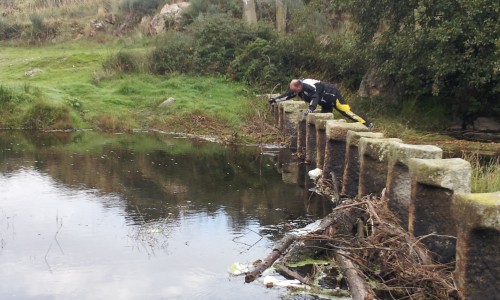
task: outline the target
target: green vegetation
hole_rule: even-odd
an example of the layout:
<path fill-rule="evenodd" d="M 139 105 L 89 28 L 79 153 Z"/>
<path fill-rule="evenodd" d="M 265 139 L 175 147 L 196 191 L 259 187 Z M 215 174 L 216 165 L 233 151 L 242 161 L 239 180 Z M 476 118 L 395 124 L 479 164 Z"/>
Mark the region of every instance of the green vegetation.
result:
<path fill-rule="evenodd" d="M 470 162 L 472 169 L 472 193 L 477 193 L 494 192 L 500 190 L 500 157 L 491 157 L 486 159 L 477 153 L 463 153 L 462 158 Z"/>
<path fill-rule="evenodd" d="M 266 109 L 267 102 L 255 98 L 242 83 L 229 82 L 222 76 L 210 76 L 200 77 L 180 75 L 156 76 L 146 72 L 139 72 L 143 67 L 134 56 L 142 49 L 135 50 L 132 48 L 126 52 L 115 46 L 116 53 L 109 46 L 92 45 L 89 50 L 88 45 L 73 43 L 39 47 L 37 51 L 14 47 L 3 47 L 0 64 L 5 73 L 0 74 L 0 82 L 9 82 L 10 86 L 1 86 L 0 91 L 0 103 L 3 117 L 1 123 L 2 128 L 66 129 L 70 127 L 83 128 L 98 128 L 108 131 L 129 131 L 133 129 L 154 128 L 173 131 L 209 133 L 217 132 L 230 134 L 239 130 L 245 123 L 255 109 Z M 157 107 L 168 98 L 176 98 L 171 106 Z M 27 122 L 34 117 L 37 121 Z M 24 86 L 17 86 L 20 81 Z M 32 76 L 25 75 L 31 71 Z"/>

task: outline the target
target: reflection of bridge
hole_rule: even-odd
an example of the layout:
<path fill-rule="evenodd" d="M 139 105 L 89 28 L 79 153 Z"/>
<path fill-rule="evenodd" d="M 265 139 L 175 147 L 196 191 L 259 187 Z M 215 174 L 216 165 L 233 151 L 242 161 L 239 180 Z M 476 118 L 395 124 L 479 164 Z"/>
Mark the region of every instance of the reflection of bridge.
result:
<path fill-rule="evenodd" d="M 273 105 L 273 109 L 278 125 L 285 135 L 290 138 L 290 148 L 296 151 L 297 158 L 309 164 L 309 169 L 318 168 L 322 170 L 322 176 L 319 181 L 319 185 L 333 184 L 341 194 L 353 197 L 361 197 L 371 194 L 380 194 L 387 199 L 389 207 L 398 218 L 401 224 L 415 237 L 422 237 L 422 241 L 433 253 L 435 260 L 444 263 L 451 263 L 455 265 L 454 278 L 461 296 L 468 299 L 487 299 L 500 293 L 497 280 L 500 276 L 500 260 L 498 255 L 500 247 L 500 192 L 480 194 L 471 193 L 471 165 L 461 158 L 442 159 L 442 149 L 429 145 L 408 145 L 399 139 L 391 138 L 384 138 L 382 133 L 370 132 L 361 123 L 347 123 L 342 120 L 333 120 L 332 113 L 312 113 L 304 117 L 302 111 L 308 107 L 301 101 L 289 101 Z M 298 178 L 305 178 L 299 173 Z"/>

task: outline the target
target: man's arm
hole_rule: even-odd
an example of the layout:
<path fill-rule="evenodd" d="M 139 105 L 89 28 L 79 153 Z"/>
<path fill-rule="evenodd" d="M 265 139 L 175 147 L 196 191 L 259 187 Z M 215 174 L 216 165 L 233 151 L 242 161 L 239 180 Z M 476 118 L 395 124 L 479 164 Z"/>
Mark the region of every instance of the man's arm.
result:
<path fill-rule="evenodd" d="M 275 103 L 279 102 L 286 101 L 298 95 L 293 92 L 293 91 L 290 90 L 285 93 L 275 98 L 270 99 L 269 103 Z"/>

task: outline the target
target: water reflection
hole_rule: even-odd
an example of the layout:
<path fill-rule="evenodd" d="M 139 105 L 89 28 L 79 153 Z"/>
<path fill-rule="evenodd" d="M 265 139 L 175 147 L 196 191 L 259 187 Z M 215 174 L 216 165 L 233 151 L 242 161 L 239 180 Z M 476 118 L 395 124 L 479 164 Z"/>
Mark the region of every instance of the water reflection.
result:
<path fill-rule="evenodd" d="M 102 135 L 90 132 L 28 135 L 22 132 L 3 132 L 0 138 L 0 299 L 279 299 L 279 291 L 265 289 L 255 284 L 243 285 L 243 278 L 229 278 L 226 269 L 232 262 L 245 262 L 266 256 L 273 241 L 281 237 L 282 231 L 261 231 L 263 226 L 309 217 L 323 217 L 329 210 L 321 200 L 309 199 L 307 191 L 296 184 L 286 184 L 283 179 L 291 177 L 289 172 L 278 173 L 276 156 L 262 156 L 258 148 L 241 147 L 236 149 L 202 141 L 196 141 L 161 135 Z"/>

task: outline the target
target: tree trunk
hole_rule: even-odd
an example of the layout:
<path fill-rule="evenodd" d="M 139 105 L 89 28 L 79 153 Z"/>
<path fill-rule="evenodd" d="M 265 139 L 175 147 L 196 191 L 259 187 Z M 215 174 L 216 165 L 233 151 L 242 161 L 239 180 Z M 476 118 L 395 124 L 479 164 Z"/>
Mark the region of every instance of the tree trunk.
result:
<path fill-rule="evenodd" d="M 287 235 L 275 246 L 271 254 L 258 265 L 255 268 L 252 272 L 248 273 L 245 277 L 245 282 L 248 283 L 252 282 L 264 271 L 272 265 L 287 249 L 295 240 L 297 236 L 291 235 Z"/>
<path fill-rule="evenodd" d="M 353 300 L 374 300 L 374 294 L 372 290 L 368 287 L 366 283 L 359 275 L 357 269 L 351 261 L 344 256 L 345 252 L 338 250 L 335 255 L 335 259 L 343 271 L 349 285 Z"/>
<path fill-rule="evenodd" d="M 285 33 L 286 31 L 286 21 L 287 11 L 286 0 L 276 0 L 276 27 L 279 33 Z"/>
<path fill-rule="evenodd" d="M 257 18 L 256 11 L 255 0 L 243 0 L 244 8 L 244 12 L 243 14 L 246 20 L 249 25 L 257 25 Z"/>

